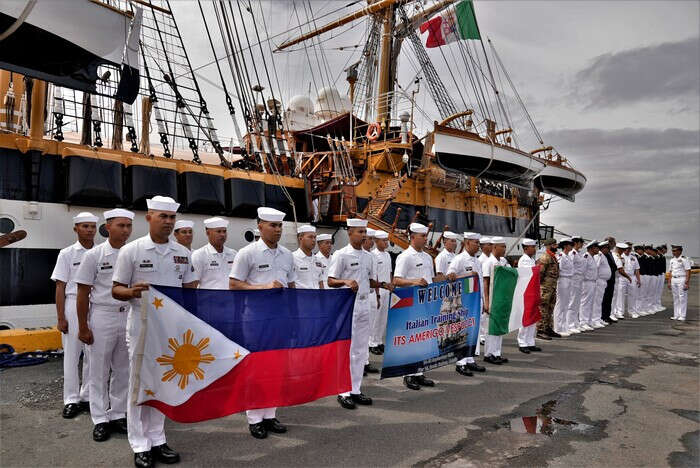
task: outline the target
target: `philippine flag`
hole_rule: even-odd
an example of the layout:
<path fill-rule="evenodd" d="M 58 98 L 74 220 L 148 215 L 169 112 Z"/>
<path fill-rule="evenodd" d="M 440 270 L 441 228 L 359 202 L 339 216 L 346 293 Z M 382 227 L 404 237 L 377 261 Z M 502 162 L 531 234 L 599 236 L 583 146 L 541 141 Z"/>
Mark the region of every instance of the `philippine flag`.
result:
<path fill-rule="evenodd" d="M 136 385 L 132 397 L 137 403 L 155 407 L 171 419 L 180 422 L 194 422 L 221 417 L 249 409 L 296 405 L 351 390 L 349 366 L 352 313 L 355 294 L 349 289 L 325 290 L 278 289 L 254 291 L 203 290 L 153 286 L 143 297 L 140 314 L 134 314 L 132 320 L 136 338 Z"/>

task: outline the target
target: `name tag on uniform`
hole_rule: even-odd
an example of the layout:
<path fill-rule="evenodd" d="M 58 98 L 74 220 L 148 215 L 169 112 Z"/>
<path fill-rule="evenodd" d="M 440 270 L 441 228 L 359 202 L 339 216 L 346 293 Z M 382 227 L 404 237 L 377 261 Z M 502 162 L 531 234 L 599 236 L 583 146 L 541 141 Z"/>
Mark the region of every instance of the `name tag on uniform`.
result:
<path fill-rule="evenodd" d="M 219 263 L 216 261 L 211 261 L 208 267 L 210 269 L 215 269 L 219 267 Z"/>
<path fill-rule="evenodd" d="M 149 260 L 142 260 L 139 264 L 139 268 L 142 269 L 152 269 L 154 268 L 154 264 Z"/>
<path fill-rule="evenodd" d="M 325 267 L 322 263 L 318 262 L 315 262 L 316 266 L 320 268 L 325 268 Z"/>
<path fill-rule="evenodd" d="M 354 269 L 358 269 L 359 267 L 359 262 L 352 262 L 349 264 L 349 268 Z"/>
<path fill-rule="evenodd" d="M 422 267 L 423 265 L 422 263 L 418 263 L 417 265 L 416 263 L 416 268 Z"/>
<path fill-rule="evenodd" d="M 472 271 L 472 267 L 470 266 L 466 267 L 465 266 L 465 271 Z"/>
<path fill-rule="evenodd" d="M 174 256 L 173 259 L 174 263 L 179 264 L 189 264 L 189 261 L 187 256 Z"/>
<path fill-rule="evenodd" d="M 82 263 L 80 262 L 75 262 L 71 265 L 74 266 L 78 266 Z"/>
<path fill-rule="evenodd" d="M 232 260 L 230 260 L 226 263 L 231 264 L 233 264 L 234 261 Z"/>
<path fill-rule="evenodd" d="M 111 263 L 106 262 L 101 264 L 99 270 L 101 271 L 106 270 L 110 270 L 114 267 L 111 264 Z"/>
<path fill-rule="evenodd" d="M 378 264 L 379 265 L 383 264 L 383 261 L 379 261 L 377 262 Z"/>
<path fill-rule="evenodd" d="M 308 266 L 302 266 L 298 268 L 300 269 L 298 270 L 303 271 L 307 271 L 309 270 Z"/>
<path fill-rule="evenodd" d="M 262 265 L 257 265 L 257 270 L 260 271 L 269 271 L 271 268 L 272 267 L 268 264 L 260 264 Z"/>

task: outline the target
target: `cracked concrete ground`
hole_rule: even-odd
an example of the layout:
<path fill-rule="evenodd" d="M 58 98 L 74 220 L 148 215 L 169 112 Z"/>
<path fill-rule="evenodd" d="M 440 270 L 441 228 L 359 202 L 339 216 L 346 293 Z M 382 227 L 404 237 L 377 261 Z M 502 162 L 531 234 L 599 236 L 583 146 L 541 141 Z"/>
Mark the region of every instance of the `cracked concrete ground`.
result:
<path fill-rule="evenodd" d="M 604 329 L 542 344 L 543 353 L 519 354 L 513 335 L 504 338 L 504 353 L 511 361 L 505 366 L 489 366 L 486 374 L 465 379 L 448 367 L 428 373 L 438 382 L 436 388 L 411 391 L 402 386 L 400 379 L 377 380 L 374 376 L 365 379 L 364 391 L 375 399 L 374 406 L 351 411 L 340 409 L 333 398 L 278 411 L 278 417 L 289 426 L 289 433 L 260 441 L 249 437 L 243 414 L 196 424 L 165 423 L 168 443 L 182 453 L 182 466 L 224 466 L 244 463 L 255 466 L 387 466 L 391 465 L 452 466 L 700 466 L 700 371 L 699 282 L 696 276 L 691 285 L 688 320 L 684 325 L 670 320 L 670 293 L 665 292 L 666 311 L 638 319 L 628 319 Z M 91 441 L 92 424 L 86 413 L 72 420 L 61 419 L 61 361 L 56 361 L 38 366 L 0 372 L 0 466 L 134 466 L 125 436 L 116 435 L 104 444 Z M 527 427 L 539 433 L 526 433 Z"/>

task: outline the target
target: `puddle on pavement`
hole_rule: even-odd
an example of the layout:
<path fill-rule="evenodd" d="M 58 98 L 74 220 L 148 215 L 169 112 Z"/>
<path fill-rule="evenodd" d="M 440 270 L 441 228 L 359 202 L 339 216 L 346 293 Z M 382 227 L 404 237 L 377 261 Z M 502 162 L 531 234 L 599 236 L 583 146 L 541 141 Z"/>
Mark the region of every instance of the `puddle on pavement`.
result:
<path fill-rule="evenodd" d="M 575 433 L 585 433 L 593 429 L 593 426 L 552 416 L 556 405 L 556 400 L 550 400 L 539 408 L 534 416 L 525 416 L 512 419 L 506 424 L 512 432 L 535 434 L 543 434 L 549 436 L 562 432 Z"/>

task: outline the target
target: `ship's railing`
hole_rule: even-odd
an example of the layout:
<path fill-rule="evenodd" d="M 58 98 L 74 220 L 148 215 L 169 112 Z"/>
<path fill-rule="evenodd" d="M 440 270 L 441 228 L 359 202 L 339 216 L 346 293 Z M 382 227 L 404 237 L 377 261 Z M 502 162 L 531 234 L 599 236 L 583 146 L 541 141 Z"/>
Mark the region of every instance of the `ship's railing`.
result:
<path fill-rule="evenodd" d="M 415 134 L 414 116 L 420 112 L 426 119 L 430 118 L 415 103 L 414 96 L 399 90 L 364 100 L 361 106 L 372 111 L 366 117 L 367 124 L 355 119 L 352 124 L 355 136 L 354 143 L 363 143 L 367 141 L 366 134 L 369 124 L 378 123 L 377 109 L 381 107 L 390 110 L 384 121 L 384 125 L 379 140 L 406 143 L 410 142 L 411 135 Z M 399 133 L 392 131 L 387 133 L 387 129 L 400 129 Z"/>

